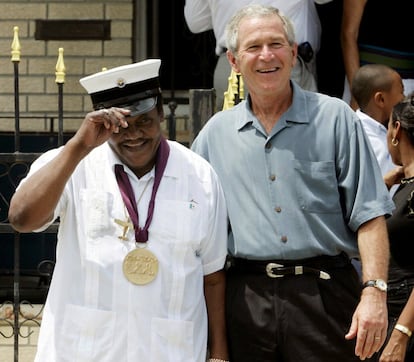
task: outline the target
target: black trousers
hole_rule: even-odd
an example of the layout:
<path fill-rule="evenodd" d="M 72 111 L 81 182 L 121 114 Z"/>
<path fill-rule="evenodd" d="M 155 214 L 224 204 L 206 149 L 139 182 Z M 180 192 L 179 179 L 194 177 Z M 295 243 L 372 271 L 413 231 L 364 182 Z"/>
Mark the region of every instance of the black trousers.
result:
<path fill-rule="evenodd" d="M 344 362 L 361 361 L 355 355 L 355 340 L 349 341 L 344 338 L 350 327 L 352 316 L 359 301 L 361 290 L 360 278 L 352 264 L 348 262 L 344 266 L 328 269 L 331 279 L 325 280 L 311 274 L 290 275 L 279 278 L 270 278 L 265 272 L 261 273 L 236 267 L 230 267 L 227 272 L 227 303 L 226 308 L 230 355 L 230 362 Z M 376 358 L 364 361 L 376 361 Z"/>

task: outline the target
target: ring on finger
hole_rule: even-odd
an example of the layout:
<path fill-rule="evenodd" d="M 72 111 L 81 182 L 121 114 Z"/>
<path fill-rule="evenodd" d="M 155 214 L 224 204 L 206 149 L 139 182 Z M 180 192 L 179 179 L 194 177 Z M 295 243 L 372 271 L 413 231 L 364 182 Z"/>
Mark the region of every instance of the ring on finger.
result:
<path fill-rule="evenodd" d="M 376 340 L 380 340 L 380 337 L 379 336 L 375 336 L 374 339 Z"/>

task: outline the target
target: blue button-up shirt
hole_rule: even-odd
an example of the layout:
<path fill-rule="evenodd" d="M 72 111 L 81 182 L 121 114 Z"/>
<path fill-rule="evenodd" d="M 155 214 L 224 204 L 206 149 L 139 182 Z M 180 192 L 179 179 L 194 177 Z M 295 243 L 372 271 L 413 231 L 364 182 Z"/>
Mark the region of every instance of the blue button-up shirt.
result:
<path fill-rule="evenodd" d="M 335 255 L 344 250 L 351 257 L 358 256 L 357 230 L 364 222 L 381 215 L 391 214 L 394 206 L 382 178 L 381 173 L 372 150 L 364 136 L 359 119 L 350 107 L 339 99 L 316 93 L 304 91 L 293 83 L 293 104 L 278 120 L 271 132 L 267 134 L 259 121 L 252 112 L 247 100 L 229 110 L 216 113 L 203 128 L 192 145 L 192 149 L 207 159 L 221 178 L 227 203 L 231 228 L 229 236 L 229 251 L 231 255 L 253 259 L 298 259 L 322 255 Z"/>

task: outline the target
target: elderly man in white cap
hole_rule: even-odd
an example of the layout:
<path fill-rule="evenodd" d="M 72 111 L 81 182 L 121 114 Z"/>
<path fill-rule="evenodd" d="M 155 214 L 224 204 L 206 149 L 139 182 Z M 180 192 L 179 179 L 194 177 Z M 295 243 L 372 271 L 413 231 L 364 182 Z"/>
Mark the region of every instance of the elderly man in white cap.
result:
<path fill-rule="evenodd" d="M 222 270 L 226 259 L 227 221 L 226 206 L 218 178 L 207 162 L 184 146 L 163 138 L 160 123 L 164 119 L 158 74 L 161 60 L 152 59 L 87 76 L 79 81 L 91 96 L 94 111 L 88 113 L 76 134 L 62 147 L 48 151 L 33 163 L 27 176 L 19 185 L 10 203 L 9 219 L 14 228 L 22 233 L 43 230 L 59 217 L 56 266 L 45 306 L 35 362 L 73 361 L 98 362 L 148 361 L 155 362 L 177 361 L 205 362 L 208 355 L 212 361 L 224 361 L 228 358 L 225 334 L 224 309 L 225 280 Z"/>

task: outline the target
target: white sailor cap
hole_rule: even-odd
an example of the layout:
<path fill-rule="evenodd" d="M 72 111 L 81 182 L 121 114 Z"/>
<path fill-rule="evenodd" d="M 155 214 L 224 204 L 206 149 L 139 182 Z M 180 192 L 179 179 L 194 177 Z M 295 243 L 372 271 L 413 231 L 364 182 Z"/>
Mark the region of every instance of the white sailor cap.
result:
<path fill-rule="evenodd" d="M 157 96 L 161 94 L 159 78 L 160 59 L 148 59 L 140 62 L 117 67 L 112 69 L 103 71 L 80 79 L 80 83 L 86 90 L 91 97 L 94 110 L 113 107 L 113 106 L 132 110 L 130 116 L 134 116 L 148 112 L 154 108 L 157 102 Z"/>

